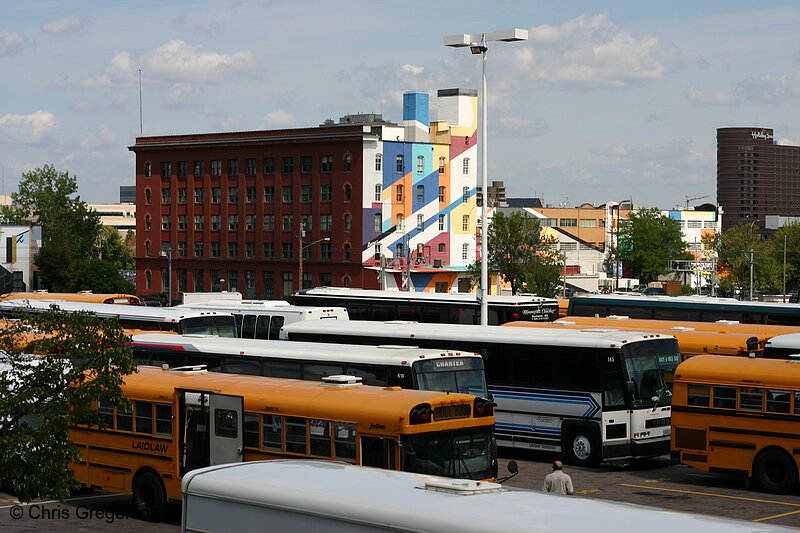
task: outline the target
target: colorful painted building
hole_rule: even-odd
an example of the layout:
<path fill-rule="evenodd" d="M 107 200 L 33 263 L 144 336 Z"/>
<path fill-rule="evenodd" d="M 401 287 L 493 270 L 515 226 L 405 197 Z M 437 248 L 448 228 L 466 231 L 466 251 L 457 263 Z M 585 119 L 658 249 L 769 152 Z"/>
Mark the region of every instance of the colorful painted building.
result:
<path fill-rule="evenodd" d="M 330 120 L 316 128 L 139 137 L 130 149 L 136 153 L 137 289 L 141 295 L 165 293 L 172 275 L 173 301 L 184 291 L 239 290 L 248 298 L 281 299 L 300 287 L 333 285 L 370 288 L 411 286 L 415 291 L 469 290 L 468 284 L 461 282 L 465 267 L 476 260 L 477 90 L 448 89 L 437 91 L 438 121 L 429 121 L 429 95 L 416 92 L 404 93 L 402 126 L 388 122 L 376 115 L 343 117 L 337 125 Z"/>

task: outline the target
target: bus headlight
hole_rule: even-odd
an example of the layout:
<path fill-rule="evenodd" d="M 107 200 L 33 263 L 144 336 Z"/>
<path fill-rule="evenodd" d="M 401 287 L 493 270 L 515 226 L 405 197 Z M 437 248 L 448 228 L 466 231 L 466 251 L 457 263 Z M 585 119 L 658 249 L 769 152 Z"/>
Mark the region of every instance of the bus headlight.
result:
<path fill-rule="evenodd" d="M 643 431 L 645 432 L 635 433 L 633 434 L 633 438 L 636 439 L 641 439 L 646 438 L 650 436 L 650 431 Z"/>

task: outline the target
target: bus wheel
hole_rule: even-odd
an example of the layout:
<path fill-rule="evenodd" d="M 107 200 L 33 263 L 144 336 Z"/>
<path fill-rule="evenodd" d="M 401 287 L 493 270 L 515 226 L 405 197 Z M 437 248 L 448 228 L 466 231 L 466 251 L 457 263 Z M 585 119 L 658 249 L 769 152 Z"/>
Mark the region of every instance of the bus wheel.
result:
<path fill-rule="evenodd" d="M 795 486 L 797 479 L 797 475 L 794 462 L 785 452 L 774 449 L 768 449 L 759 455 L 753 467 L 753 477 L 758 487 L 767 492 L 779 494 L 784 494 L 790 492 Z"/>
<path fill-rule="evenodd" d="M 159 478 L 154 474 L 150 472 L 144 472 L 138 476 L 134 481 L 132 493 L 132 505 L 135 511 L 145 520 L 154 522 L 159 521 L 163 518 L 166 508 L 166 498 L 164 489 Z"/>
<path fill-rule="evenodd" d="M 571 431 L 568 435 L 565 445 L 565 451 L 567 460 L 572 464 L 579 466 L 592 466 L 598 463 L 597 457 L 599 450 L 596 441 L 588 430 L 580 428 Z"/>

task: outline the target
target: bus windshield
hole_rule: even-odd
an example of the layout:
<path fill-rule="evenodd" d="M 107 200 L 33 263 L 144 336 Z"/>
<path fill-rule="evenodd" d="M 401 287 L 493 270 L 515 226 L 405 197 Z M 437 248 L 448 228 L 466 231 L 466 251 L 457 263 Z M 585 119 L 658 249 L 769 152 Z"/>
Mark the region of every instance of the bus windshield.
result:
<path fill-rule="evenodd" d="M 447 358 L 443 359 L 414 362 L 413 367 L 418 389 L 435 391 L 464 393 L 485 398 L 489 398 L 488 390 L 485 379 L 482 359 Z"/>
<path fill-rule="evenodd" d="M 495 475 L 491 452 L 492 442 L 491 428 L 485 427 L 453 431 L 407 435 L 401 436 L 401 468 L 405 471 L 465 479 L 487 479 Z"/>
<path fill-rule="evenodd" d="M 180 333 L 186 334 L 211 335 L 234 338 L 238 336 L 235 322 L 233 316 L 226 316 L 209 316 L 186 318 L 181 320 L 181 329 Z"/>
<path fill-rule="evenodd" d="M 671 392 L 675 369 L 681 361 L 680 353 L 674 350 L 675 343 L 666 339 L 662 341 L 630 343 L 623 346 L 621 350 L 624 362 L 628 380 L 634 383 L 633 399 L 632 403 L 633 407 L 653 407 L 670 404 Z"/>

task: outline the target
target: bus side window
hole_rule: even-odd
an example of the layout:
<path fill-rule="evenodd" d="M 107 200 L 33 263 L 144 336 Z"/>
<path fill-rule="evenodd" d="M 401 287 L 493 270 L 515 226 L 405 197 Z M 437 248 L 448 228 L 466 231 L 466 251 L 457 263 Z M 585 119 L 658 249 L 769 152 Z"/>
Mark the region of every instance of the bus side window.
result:
<path fill-rule="evenodd" d="M 259 433 L 260 415 L 253 413 L 243 413 L 243 446 L 257 448 L 259 445 Z"/>
<path fill-rule="evenodd" d="M 283 433 L 283 417 L 279 415 L 272 415 L 266 414 L 263 415 L 262 434 L 262 448 L 270 450 L 282 451 Z"/>
<path fill-rule="evenodd" d="M 331 422 L 326 420 L 314 419 L 309 419 L 309 426 L 310 455 L 326 457 L 332 457 Z"/>
<path fill-rule="evenodd" d="M 243 318 L 241 330 L 241 338 L 246 338 L 251 339 L 255 337 L 255 328 L 256 316 L 247 314 Z"/>
<path fill-rule="evenodd" d="M 310 381 L 320 381 L 325 377 L 343 374 L 343 367 L 340 365 L 312 364 L 306 363 L 304 366 L 303 379 Z"/>
<path fill-rule="evenodd" d="M 692 406 L 709 407 L 710 403 L 710 386 L 703 384 L 687 384 L 687 405 Z"/>
<path fill-rule="evenodd" d="M 300 363 L 295 362 L 275 361 L 266 360 L 264 363 L 264 368 L 263 375 L 270 377 L 286 378 L 291 379 L 301 379 L 301 375 L 302 369 Z"/>
<path fill-rule="evenodd" d="M 241 314 L 233 314 L 238 335 L 241 337 L 241 329 L 243 317 Z"/>
<path fill-rule="evenodd" d="M 794 394 L 794 414 L 799 415 L 800 413 L 800 391 L 795 391 Z"/>
<path fill-rule="evenodd" d="M 151 402 L 137 401 L 135 403 L 135 431 L 138 433 L 152 434 L 153 430 L 153 405 Z"/>
<path fill-rule="evenodd" d="M 345 374 L 361 377 L 363 385 L 381 386 L 385 386 L 389 385 L 388 380 L 388 368 L 375 365 L 370 365 L 364 364 L 362 365 L 348 365 L 345 369 Z"/>
<path fill-rule="evenodd" d="M 745 411 L 757 411 L 759 412 L 763 410 L 763 389 L 752 387 L 740 387 L 740 410 Z"/>
<path fill-rule="evenodd" d="M 736 387 L 714 385 L 714 392 L 713 405 L 715 408 L 732 409 L 736 409 Z"/>
<path fill-rule="evenodd" d="M 227 358 L 224 362 L 224 372 L 228 373 L 250 375 L 254 375 L 256 376 L 261 375 L 260 361 L 241 357 L 239 358 Z"/>
<path fill-rule="evenodd" d="M 156 426 L 156 434 L 163 436 L 172 436 L 172 430 L 173 408 L 172 404 L 156 404 L 155 408 Z"/>
<path fill-rule="evenodd" d="M 268 338 L 271 340 L 279 340 L 280 331 L 284 324 L 285 320 L 284 316 L 273 316 L 270 323 L 269 329 L 269 333 Z"/>
<path fill-rule="evenodd" d="M 100 416 L 105 423 L 108 429 L 113 430 L 114 428 L 114 407 L 111 402 L 104 398 L 100 398 L 99 403 L 99 407 L 98 411 Z M 798 409 L 800 409 L 800 404 L 798 404 Z"/>
<path fill-rule="evenodd" d="M 304 418 L 294 417 L 286 417 L 286 451 L 292 453 L 306 454 L 306 421 Z"/>
<path fill-rule="evenodd" d="M 790 404 L 791 392 L 784 390 L 767 390 L 767 412 L 786 413 L 790 413 Z"/>
<path fill-rule="evenodd" d="M 261 315 L 257 317 L 255 338 L 265 340 L 270 339 L 269 333 L 270 333 L 269 326 L 270 328 L 270 316 L 266 315 Z"/>
<path fill-rule="evenodd" d="M 356 458 L 356 425 L 351 423 L 334 422 L 334 445 L 335 449 L 334 457 L 337 459 L 349 460 L 354 461 Z"/>

